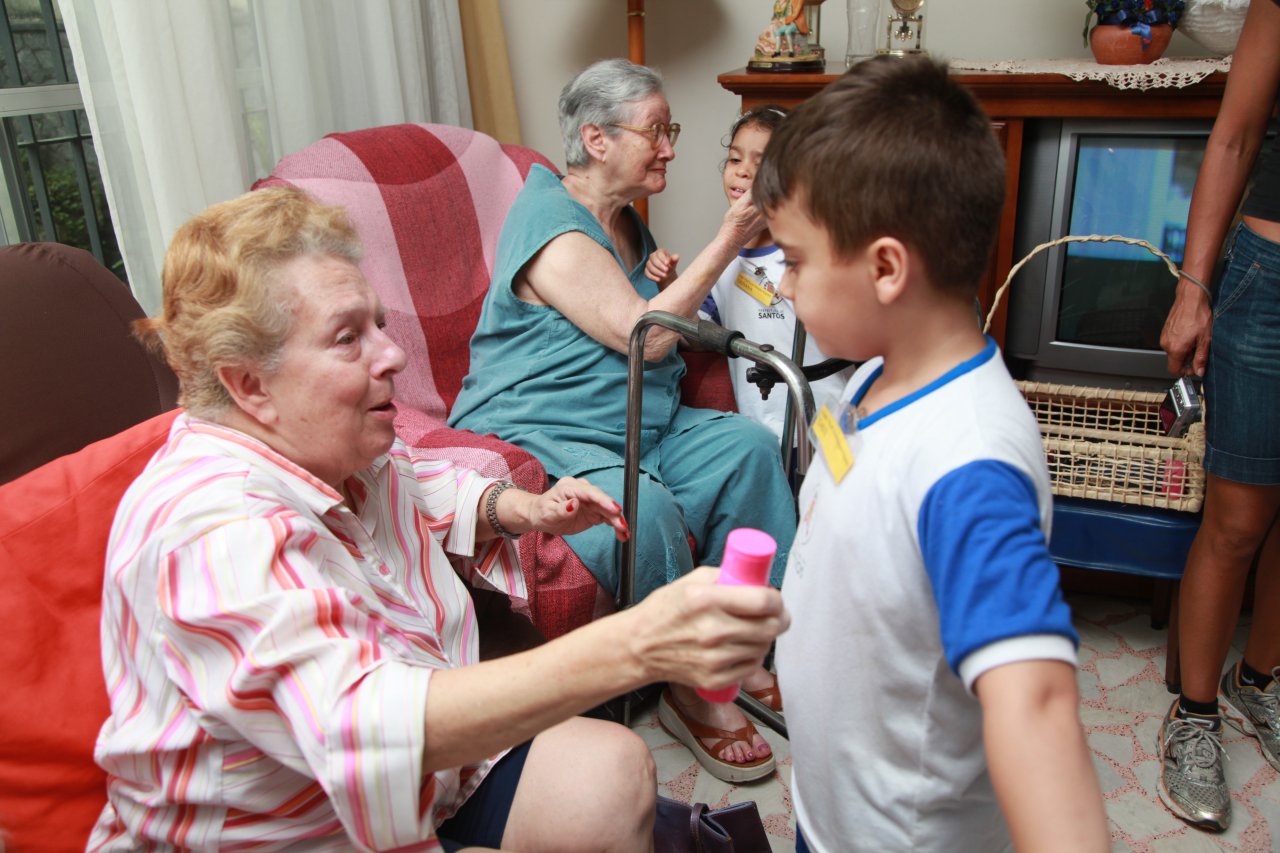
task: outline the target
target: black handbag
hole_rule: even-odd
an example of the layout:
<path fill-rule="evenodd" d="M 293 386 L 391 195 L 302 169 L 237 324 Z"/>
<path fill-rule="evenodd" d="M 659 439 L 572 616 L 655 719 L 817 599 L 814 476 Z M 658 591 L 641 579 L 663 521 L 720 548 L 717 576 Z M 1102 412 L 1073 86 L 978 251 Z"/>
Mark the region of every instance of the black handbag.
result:
<path fill-rule="evenodd" d="M 754 800 L 712 811 L 705 803 L 686 804 L 666 797 L 658 796 L 654 829 L 654 853 L 771 853 L 771 847 Z"/>

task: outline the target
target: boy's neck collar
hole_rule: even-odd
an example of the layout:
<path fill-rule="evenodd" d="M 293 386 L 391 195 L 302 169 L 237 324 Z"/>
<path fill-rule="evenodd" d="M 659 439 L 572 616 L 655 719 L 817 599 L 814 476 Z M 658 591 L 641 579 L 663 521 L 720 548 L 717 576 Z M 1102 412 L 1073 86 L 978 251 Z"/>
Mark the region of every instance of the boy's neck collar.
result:
<path fill-rule="evenodd" d="M 873 383 L 868 383 L 865 394 L 868 398 L 868 409 L 873 412 L 914 394 L 952 372 L 956 367 L 982 355 L 992 343 L 991 339 L 983 335 L 975 326 L 971 329 L 956 329 L 953 334 L 923 334 L 903 346 L 887 349 L 883 354 L 882 370 Z"/>
<path fill-rule="evenodd" d="M 739 257 L 750 260 L 762 258 L 777 251 L 777 247 L 771 243 L 767 243 L 762 245 L 753 247 L 749 246 L 745 246 L 737 252 Z"/>

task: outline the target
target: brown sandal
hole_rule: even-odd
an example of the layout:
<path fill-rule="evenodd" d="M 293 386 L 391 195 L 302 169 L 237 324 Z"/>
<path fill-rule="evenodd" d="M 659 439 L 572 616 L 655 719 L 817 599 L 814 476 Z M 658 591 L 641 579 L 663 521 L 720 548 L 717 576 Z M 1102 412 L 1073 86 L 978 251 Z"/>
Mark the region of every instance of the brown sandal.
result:
<path fill-rule="evenodd" d="M 776 761 L 772 753 L 749 762 L 739 763 L 728 762 L 719 757 L 719 752 L 734 742 L 746 742 L 752 749 L 757 732 L 750 720 L 743 727 L 731 732 L 698 722 L 685 714 L 669 689 L 664 689 L 659 701 L 659 721 L 663 729 L 687 747 L 701 765 L 717 778 L 730 783 L 752 781 L 768 775 L 775 769 Z M 707 748 L 702 739 L 720 739 L 712 746 Z"/>
<path fill-rule="evenodd" d="M 754 690 L 743 690 L 748 694 L 777 713 L 783 713 L 783 703 L 776 674 L 773 674 L 773 681 L 770 686 Z"/>

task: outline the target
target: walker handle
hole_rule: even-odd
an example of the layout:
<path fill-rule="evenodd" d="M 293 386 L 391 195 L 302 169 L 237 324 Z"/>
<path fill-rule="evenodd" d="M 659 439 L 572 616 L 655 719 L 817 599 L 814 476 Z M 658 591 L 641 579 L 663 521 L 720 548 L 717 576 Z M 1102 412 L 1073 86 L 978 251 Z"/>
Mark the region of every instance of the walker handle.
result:
<path fill-rule="evenodd" d="M 743 332 L 736 330 L 731 330 L 709 320 L 699 319 L 692 335 L 685 335 L 690 340 L 698 344 L 704 349 L 720 353 L 732 358 L 737 358 L 739 354 L 731 350 L 731 346 L 734 341 L 744 337 Z"/>

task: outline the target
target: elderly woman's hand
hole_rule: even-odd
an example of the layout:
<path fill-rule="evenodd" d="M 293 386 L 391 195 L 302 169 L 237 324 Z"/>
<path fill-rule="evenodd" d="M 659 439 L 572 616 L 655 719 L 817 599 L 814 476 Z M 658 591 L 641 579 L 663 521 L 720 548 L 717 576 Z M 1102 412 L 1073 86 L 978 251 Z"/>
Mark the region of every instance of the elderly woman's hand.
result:
<path fill-rule="evenodd" d="M 717 689 L 739 683 L 759 666 L 774 639 L 789 627 L 790 617 L 783 605 L 780 592 L 770 587 L 716 585 L 718 571 L 704 566 L 654 592 L 626 613 L 634 615 L 635 625 L 626 633 L 634 654 L 646 669 L 652 681 L 671 681 L 707 689 Z"/>
<path fill-rule="evenodd" d="M 749 242 L 765 230 L 767 224 L 764 217 L 755 205 L 751 191 L 748 190 L 731 204 L 726 213 L 721 227 L 722 233 L 729 239 L 741 245 Z"/>
<path fill-rule="evenodd" d="M 532 529 L 560 535 L 568 535 L 580 532 L 598 524 L 608 524 L 614 528 L 616 539 L 625 542 L 630 535 L 620 507 L 607 493 L 584 479 L 564 476 L 547 492 L 536 496 L 531 511 Z"/>
<path fill-rule="evenodd" d="M 564 476 L 550 489 L 539 495 L 513 489 L 502 492 L 495 507 L 499 522 L 505 530 L 515 533 L 538 531 L 559 535 L 569 535 L 581 532 L 598 524 L 607 524 L 614 528 L 616 539 L 625 542 L 630 535 L 620 508 L 607 493 L 584 479 Z"/>

